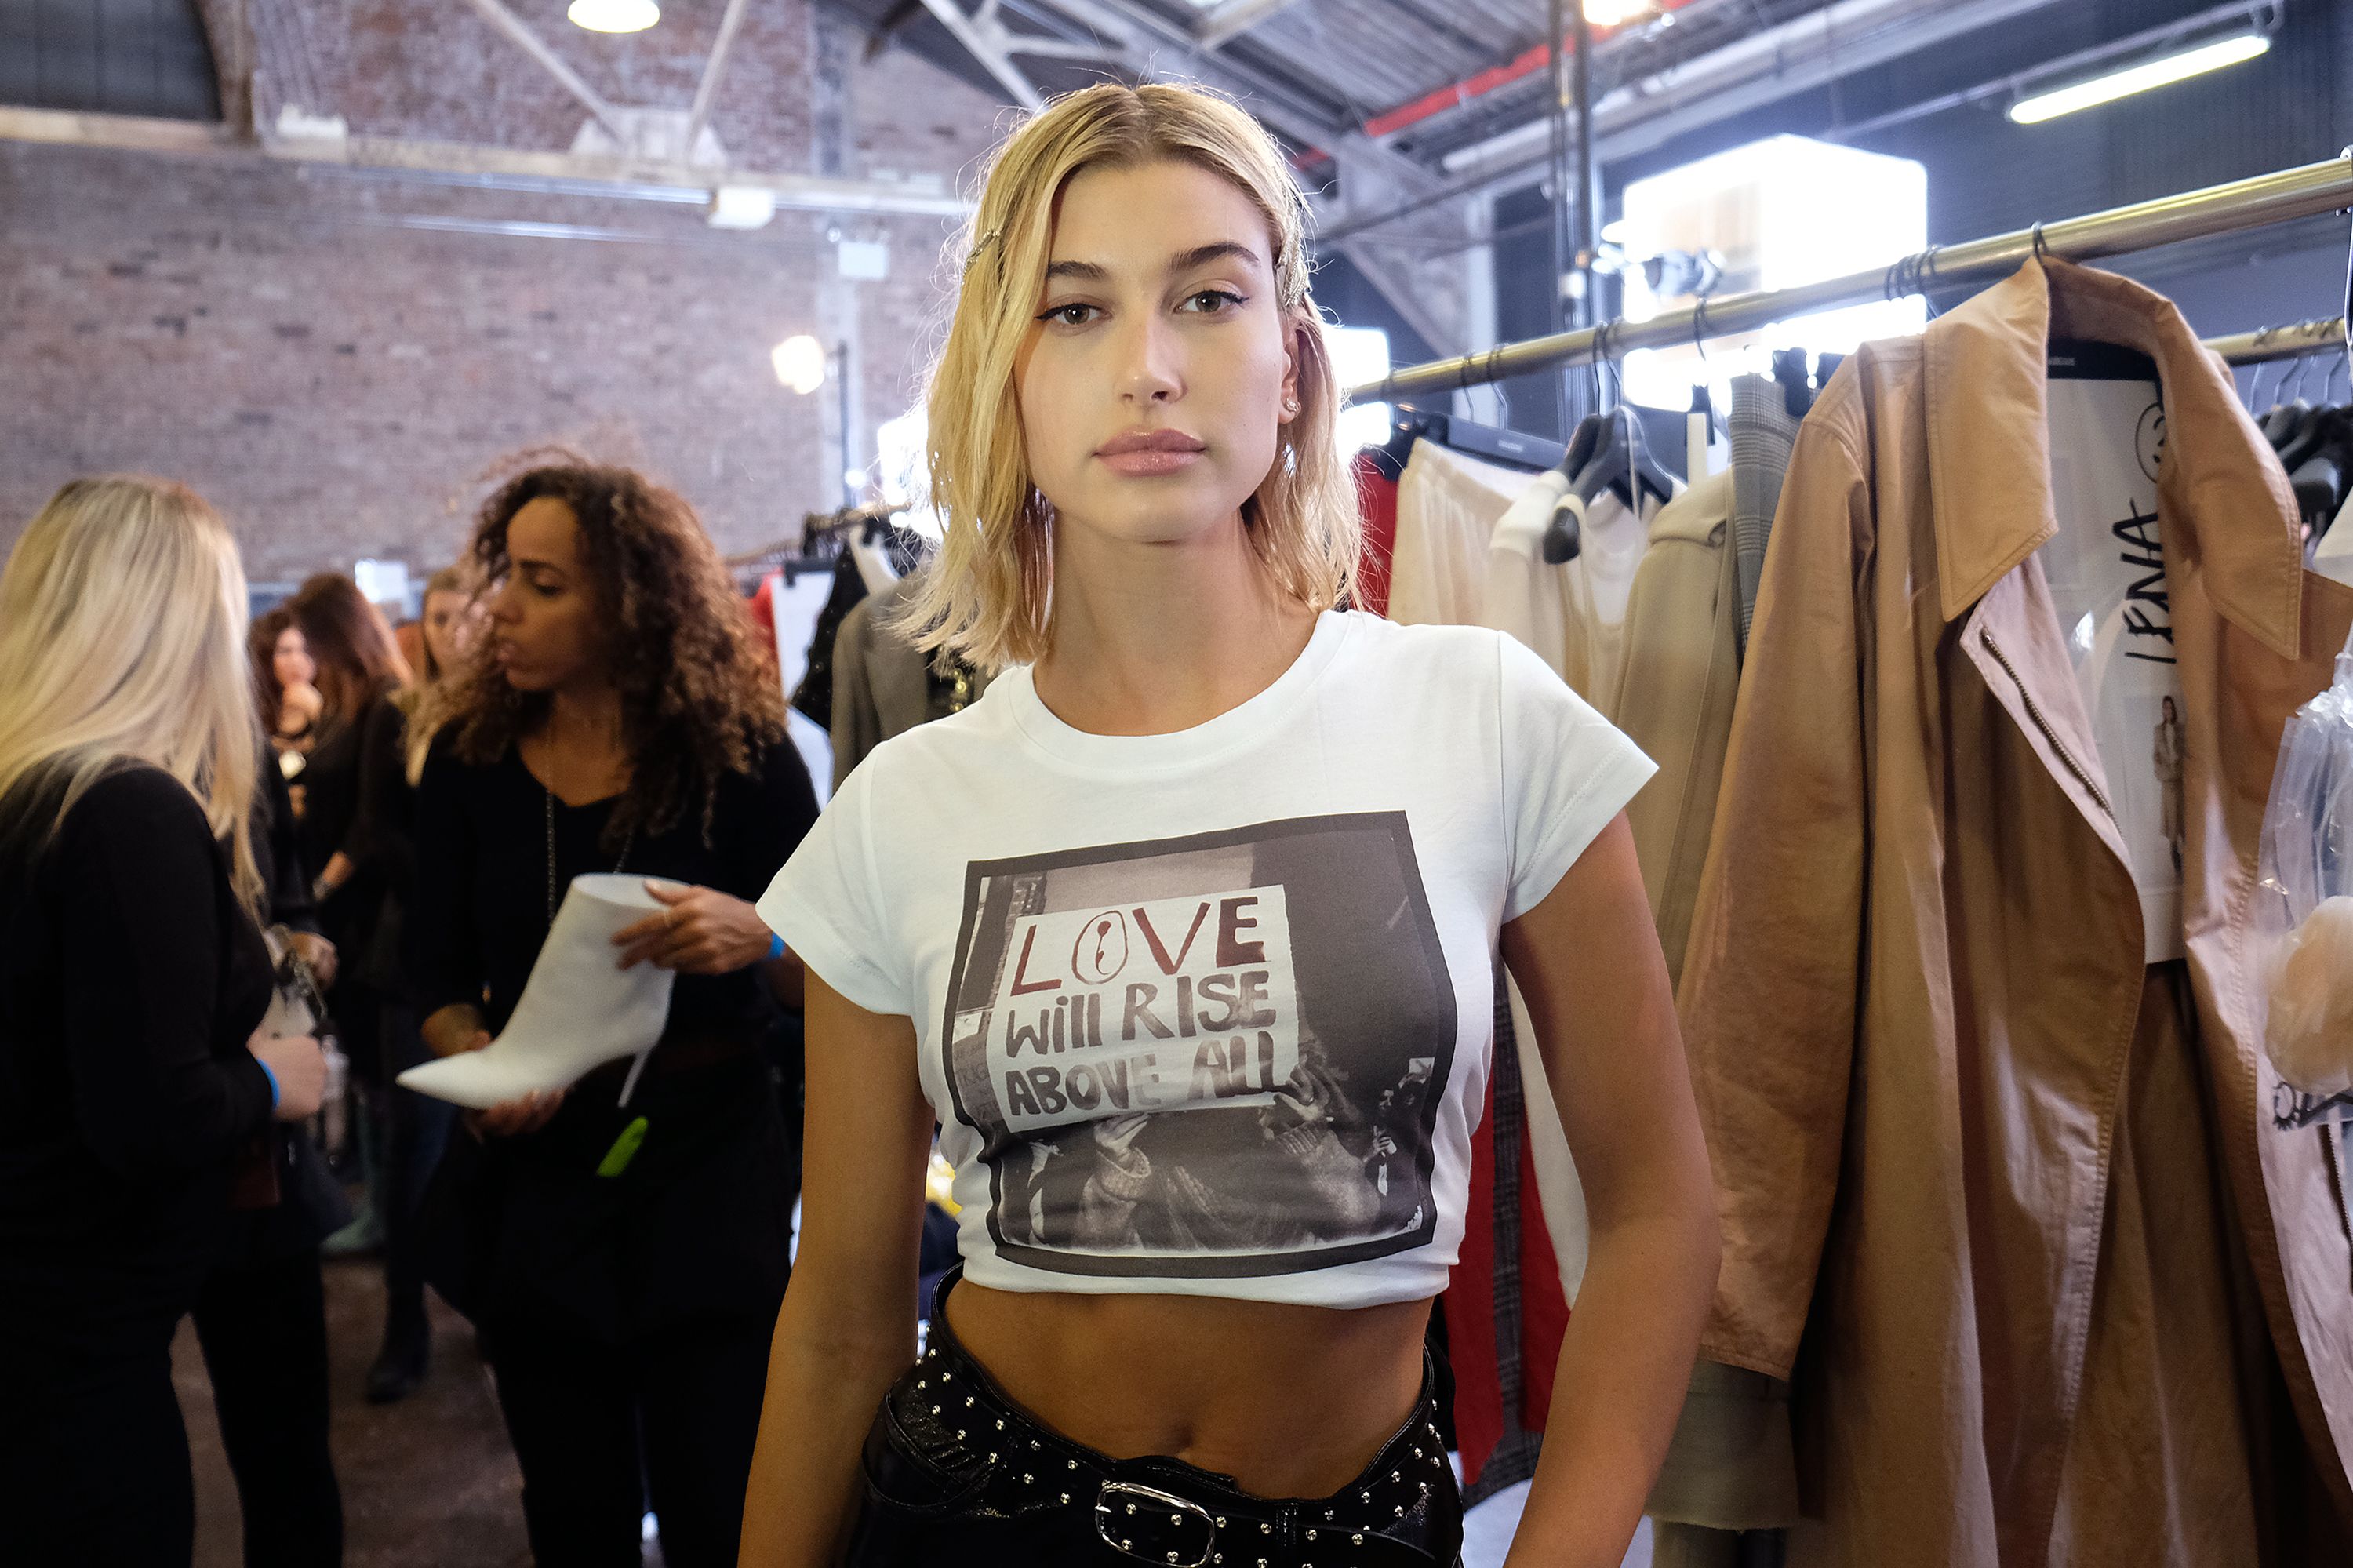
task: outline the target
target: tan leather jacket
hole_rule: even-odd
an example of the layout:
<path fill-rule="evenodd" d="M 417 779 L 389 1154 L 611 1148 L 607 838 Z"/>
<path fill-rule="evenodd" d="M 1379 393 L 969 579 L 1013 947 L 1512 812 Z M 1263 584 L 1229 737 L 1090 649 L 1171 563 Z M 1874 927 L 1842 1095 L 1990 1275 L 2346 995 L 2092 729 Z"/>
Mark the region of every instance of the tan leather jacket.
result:
<path fill-rule="evenodd" d="M 1766 567 L 1680 1001 L 1716 1177 L 1726 1251 L 1705 1356 L 1795 1383 L 1810 1526 L 1792 1536 L 1792 1562 L 1994 1564 L 2337 1561 L 2353 1529 L 2353 1262 L 2334 1150 L 2319 1131 L 2277 1132 L 2243 951 L 2260 823 L 2284 721 L 2325 683 L 2353 619 L 2353 591 L 2304 571 L 2289 488 L 2224 374 L 2167 301 L 2125 280 L 2061 263 L 2032 265 L 1906 340 L 1870 345 L 1845 365 L 1800 431 Z M 2089 724 L 2034 551 L 2055 533 L 2044 398 L 2051 335 L 2117 342 L 2155 357 L 2168 421 L 2158 506 L 2184 707 L 2187 965 L 2145 968 L 2141 915 Z"/>

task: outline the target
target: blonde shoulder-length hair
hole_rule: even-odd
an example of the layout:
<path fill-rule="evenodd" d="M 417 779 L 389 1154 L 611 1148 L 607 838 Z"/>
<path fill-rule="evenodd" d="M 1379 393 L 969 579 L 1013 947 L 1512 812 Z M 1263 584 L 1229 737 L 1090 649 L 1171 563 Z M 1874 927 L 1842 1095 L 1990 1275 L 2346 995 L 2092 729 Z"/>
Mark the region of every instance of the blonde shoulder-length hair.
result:
<path fill-rule="evenodd" d="M 1310 288 L 1306 202 L 1273 141 L 1250 116 L 1229 100 L 1187 86 L 1103 84 L 1058 98 L 1018 127 L 992 158 L 965 240 L 963 281 L 927 397 L 930 499 L 944 530 L 942 553 L 898 622 L 924 649 L 944 650 L 985 670 L 1036 661 L 1050 643 L 1053 511 L 1030 475 L 1013 379 L 1046 272 L 1056 197 L 1081 170 L 1167 161 L 1189 162 L 1226 179 L 1251 199 L 1268 225 L 1279 307 L 1295 344 L 1300 412 L 1281 429 L 1275 462 L 1242 511 L 1248 540 L 1280 589 L 1318 611 L 1343 601 L 1353 584 L 1361 531 L 1353 488 L 1334 435 L 1342 400 Z"/>
<path fill-rule="evenodd" d="M 32 520 L 0 573 L 0 799 L 17 830 L 45 845 L 83 793 L 112 768 L 135 761 L 163 769 L 191 789 L 216 836 L 230 843 L 237 892 L 250 911 L 261 908 L 262 890 L 248 821 L 261 744 L 244 641 L 248 591 L 236 545 L 222 518 L 194 492 L 178 483 L 134 476 L 108 476 L 69 482 Z"/>

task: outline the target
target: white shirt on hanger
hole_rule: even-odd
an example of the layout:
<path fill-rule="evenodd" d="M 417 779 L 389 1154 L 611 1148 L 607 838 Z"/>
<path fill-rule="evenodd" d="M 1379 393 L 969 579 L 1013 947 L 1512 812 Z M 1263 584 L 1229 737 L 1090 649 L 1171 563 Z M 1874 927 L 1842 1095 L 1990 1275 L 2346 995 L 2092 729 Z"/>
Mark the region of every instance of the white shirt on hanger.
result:
<path fill-rule="evenodd" d="M 1525 486 L 1527 474 L 1457 453 L 1432 440 L 1417 440 L 1399 481 L 1388 619 L 1401 624 L 1483 625 L 1489 542 L 1498 521 Z"/>
<path fill-rule="evenodd" d="M 1565 679 L 1571 609 L 1567 567 L 1545 563 L 1541 546 L 1556 506 L 1568 495 L 1568 479 L 1556 469 L 1533 476 L 1495 526 L 1488 549 L 1485 595 L 1486 624 L 1514 637 Z"/>

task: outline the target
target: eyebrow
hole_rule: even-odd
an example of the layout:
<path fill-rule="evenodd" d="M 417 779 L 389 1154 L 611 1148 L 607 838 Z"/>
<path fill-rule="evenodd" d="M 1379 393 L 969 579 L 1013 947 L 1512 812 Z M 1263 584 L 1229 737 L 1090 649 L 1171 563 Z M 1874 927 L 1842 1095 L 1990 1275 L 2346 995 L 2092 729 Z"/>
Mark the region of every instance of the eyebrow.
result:
<path fill-rule="evenodd" d="M 1217 241 L 1180 252 L 1170 259 L 1166 270 L 1173 274 L 1187 271 L 1220 259 L 1229 258 L 1247 264 L 1255 264 L 1259 259 L 1250 248 L 1235 241 Z M 1109 270 L 1098 263 L 1077 260 L 1064 260 L 1051 263 L 1044 274 L 1049 281 L 1064 278 L 1099 283 L 1110 281 Z"/>

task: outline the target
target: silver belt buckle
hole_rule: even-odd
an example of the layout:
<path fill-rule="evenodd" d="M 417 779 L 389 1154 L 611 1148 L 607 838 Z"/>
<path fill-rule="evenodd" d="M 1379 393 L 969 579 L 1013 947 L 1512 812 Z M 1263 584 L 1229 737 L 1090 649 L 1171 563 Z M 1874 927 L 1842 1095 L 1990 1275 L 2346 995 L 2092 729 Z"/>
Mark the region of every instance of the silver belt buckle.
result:
<path fill-rule="evenodd" d="M 1209 1561 L 1216 1537 L 1217 1522 L 1208 1510 L 1190 1500 L 1154 1488 L 1130 1482 L 1113 1480 L 1102 1484 L 1094 1508 L 1097 1532 L 1105 1544 L 1137 1561 L 1169 1565 L 1173 1568 L 1203 1568 Z M 1168 1529 L 1181 1531 L 1188 1518 L 1198 1526 L 1202 1539 L 1198 1552 L 1188 1557 L 1180 1550 L 1163 1549 L 1159 1555 L 1150 1555 L 1150 1549 L 1134 1544 L 1137 1534 L 1161 1529 L 1160 1515 L 1166 1515 Z"/>

